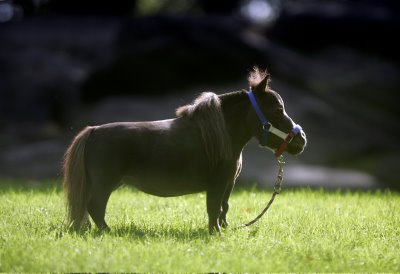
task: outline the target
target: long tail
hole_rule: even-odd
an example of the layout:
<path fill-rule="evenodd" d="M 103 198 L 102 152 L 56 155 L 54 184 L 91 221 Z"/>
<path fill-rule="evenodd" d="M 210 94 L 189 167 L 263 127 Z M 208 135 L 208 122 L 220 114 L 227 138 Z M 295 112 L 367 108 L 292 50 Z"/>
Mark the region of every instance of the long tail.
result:
<path fill-rule="evenodd" d="M 66 152 L 64 158 L 64 179 L 63 183 L 64 193 L 67 204 L 67 225 L 76 229 L 79 229 L 87 217 L 87 206 L 89 191 L 88 181 L 86 172 L 85 161 L 85 149 L 86 143 L 94 127 L 86 127 L 76 136 Z"/>

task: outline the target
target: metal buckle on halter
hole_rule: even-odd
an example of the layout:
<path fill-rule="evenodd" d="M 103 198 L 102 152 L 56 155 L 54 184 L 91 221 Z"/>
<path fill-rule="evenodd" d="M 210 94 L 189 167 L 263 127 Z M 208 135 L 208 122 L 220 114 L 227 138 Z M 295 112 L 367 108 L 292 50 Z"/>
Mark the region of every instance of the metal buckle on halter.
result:
<path fill-rule="evenodd" d="M 262 130 L 265 131 L 269 131 L 270 127 L 271 129 L 272 124 L 268 122 L 262 125 Z"/>

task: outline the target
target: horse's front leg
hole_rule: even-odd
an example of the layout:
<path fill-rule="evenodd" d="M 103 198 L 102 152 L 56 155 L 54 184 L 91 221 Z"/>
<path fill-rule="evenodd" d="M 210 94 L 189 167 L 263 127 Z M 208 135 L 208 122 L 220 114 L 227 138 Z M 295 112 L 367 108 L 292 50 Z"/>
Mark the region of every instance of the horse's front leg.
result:
<path fill-rule="evenodd" d="M 226 228 L 228 225 L 227 217 L 227 213 L 229 209 L 229 201 L 230 195 L 232 191 L 234 186 L 234 182 L 232 180 L 226 187 L 221 206 L 222 206 L 222 211 L 219 218 L 219 224 L 222 228 Z"/>
<path fill-rule="evenodd" d="M 220 232 L 220 226 L 219 219 L 222 212 L 221 208 L 224 195 L 226 187 L 226 185 L 222 183 L 221 182 L 215 182 L 211 185 L 207 191 L 207 210 L 209 221 L 209 233 L 212 234 L 217 233 L 215 232 Z"/>
<path fill-rule="evenodd" d="M 229 180 L 228 181 L 224 194 L 222 202 L 222 212 L 219 218 L 219 225 L 224 228 L 228 227 L 227 217 L 227 213 L 229 209 L 229 200 L 230 196 L 235 184 L 236 180 L 240 173 L 242 168 L 242 155 L 240 154 L 238 159 L 236 163 L 236 169 L 235 174 L 233 179 Z"/>

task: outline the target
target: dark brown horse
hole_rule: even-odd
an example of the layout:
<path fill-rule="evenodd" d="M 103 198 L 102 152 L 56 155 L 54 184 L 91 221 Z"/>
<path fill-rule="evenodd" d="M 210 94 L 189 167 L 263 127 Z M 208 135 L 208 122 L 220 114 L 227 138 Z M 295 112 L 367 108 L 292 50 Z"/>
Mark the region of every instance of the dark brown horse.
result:
<path fill-rule="evenodd" d="M 192 104 L 177 108 L 175 119 L 145 122 L 120 122 L 88 127 L 82 130 L 75 138 L 65 154 L 64 173 L 64 187 L 68 208 L 68 224 L 76 229 L 89 225 L 88 213 L 99 229 L 110 229 L 105 221 L 106 206 L 111 193 L 119 186 L 122 178 L 127 178 L 131 185 L 144 192 L 163 197 L 176 196 L 205 191 L 210 233 L 217 231 L 228 225 L 226 217 L 229 207 L 228 201 L 236 179 L 241 171 L 242 151 L 247 142 L 253 137 L 260 139 L 268 135 L 264 145 L 276 150 L 282 142 L 282 138 L 270 132 L 266 132 L 266 127 L 261 124 L 256 112 L 252 106 L 247 91 L 240 91 L 219 95 L 209 92 L 201 94 Z M 256 67 L 250 74 L 248 80 L 254 97 L 268 121 L 268 125 L 287 133 L 291 131 L 296 125 L 286 113 L 281 97 L 268 87 L 269 75 Z M 306 144 L 305 134 L 301 129 L 288 145 L 286 151 L 291 154 L 298 154 L 302 152 Z"/>

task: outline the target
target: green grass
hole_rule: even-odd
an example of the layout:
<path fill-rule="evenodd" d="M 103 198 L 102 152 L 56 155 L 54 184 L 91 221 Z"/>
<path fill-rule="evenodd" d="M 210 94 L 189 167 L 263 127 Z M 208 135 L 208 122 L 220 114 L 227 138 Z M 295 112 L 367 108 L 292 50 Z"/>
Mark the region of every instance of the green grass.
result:
<path fill-rule="evenodd" d="M 174 198 L 158 198 L 127 188 L 122 188 L 112 194 L 108 209 L 107 219 L 112 229 L 111 233 L 101 233 L 95 229 L 83 234 L 69 233 L 63 228 L 64 210 L 62 192 L 57 187 L 16 188 L 4 183 L 0 188 L 0 272 L 235 272 L 289 272 L 293 271 L 322 272 L 400 272 L 400 194 L 393 192 L 327 192 L 320 190 L 285 190 L 279 195 L 268 213 L 256 224 L 248 228 L 237 230 L 228 229 L 220 236 L 208 236 L 207 221 L 204 193 Z M 230 223 L 233 227 L 251 219 L 264 207 L 270 197 L 271 192 L 247 189 L 235 191 L 231 199 Z"/>

